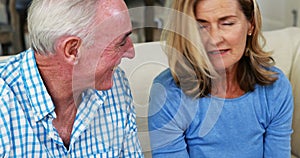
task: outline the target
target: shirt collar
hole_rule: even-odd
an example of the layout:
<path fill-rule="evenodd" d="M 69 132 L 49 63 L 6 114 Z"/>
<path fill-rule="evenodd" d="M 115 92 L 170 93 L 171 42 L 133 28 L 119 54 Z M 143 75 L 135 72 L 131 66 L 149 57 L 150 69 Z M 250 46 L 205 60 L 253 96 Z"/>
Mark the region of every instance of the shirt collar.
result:
<path fill-rule="evenodd" d="M 22 59 L 21 70 L 22 78 L 24 82 L 26 89 L 27 96 L 29 96 L 30 103 L 33 109 L 35 117 L 35 121 L 38 121 L 42 119 L 50 113 L 54 113 L 51 116 L 56 117 L 55 113 L 53 112 L 55 108 L 50 96 L 47 91 L 40 74 L 37 66 L 34 54 L 34 52 L 32 49 L 28 49 L 25 53 L 23 58 Z"/>
<path fill-rule="evenodd" d="M 55 107 L 49 94 L 44 84 L 38 69 L 35 58 L 33 49 L 29 49 L 25 52 L 22 62 L 21 70 L 22 74 L 22 78 L 24 82 L 26 89 L 27 96 L 29 96 L 30 103 L 33 109 L 35 117 L 35 121 L 39 121 L 41 120 L 48 115 L 51 114 L 53 118 L 56 118 L 56 115 L 54 111 Z M 98 91 L 91 89 L 90 89 L 84 92 L 82 98 L 90 98 L 91 100 L 95 100 L 97 104 L 94 104 L 95 110 L 102 106 L 105 101 L 107 97 L 107 91 Z M 88 100 L 84 100 L 84 102 L 88 102 Z"/>

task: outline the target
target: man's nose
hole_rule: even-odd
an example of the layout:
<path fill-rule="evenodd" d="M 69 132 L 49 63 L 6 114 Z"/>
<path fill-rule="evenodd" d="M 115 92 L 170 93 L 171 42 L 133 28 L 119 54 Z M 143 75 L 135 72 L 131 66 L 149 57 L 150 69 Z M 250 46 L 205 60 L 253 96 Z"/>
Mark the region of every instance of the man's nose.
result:
<path fill-rule="evenodd" d="M 128 40 L 127 43 L 128 43 L 128 47 L 123 55 L 123 57 L 129 58 L 130 59 L 134 58 L 135 54 L 135 52 L 133 44 L 131 39 L 130 38 L 126 39 Z"/>

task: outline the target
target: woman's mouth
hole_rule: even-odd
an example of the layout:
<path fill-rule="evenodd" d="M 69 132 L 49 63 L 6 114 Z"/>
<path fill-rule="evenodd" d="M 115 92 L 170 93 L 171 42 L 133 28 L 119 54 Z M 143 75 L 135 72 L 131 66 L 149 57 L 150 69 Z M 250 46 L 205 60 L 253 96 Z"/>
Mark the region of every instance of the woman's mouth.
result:
<path fill-rule="evenodd" d="M 220 49 L 222 50 L 218 50 L 208 51 L 208 54 L 215 55 L 222 55 L 226 54 L 229 50 L 230 49 Z"/>

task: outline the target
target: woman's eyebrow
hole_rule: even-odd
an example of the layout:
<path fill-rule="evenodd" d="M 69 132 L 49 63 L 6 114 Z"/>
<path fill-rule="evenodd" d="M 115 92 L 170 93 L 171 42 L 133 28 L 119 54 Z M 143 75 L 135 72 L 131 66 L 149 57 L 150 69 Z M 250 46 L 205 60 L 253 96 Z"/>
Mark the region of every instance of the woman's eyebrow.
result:
<path fill-rule="evenodd" d="M 225 16 L 218 19 L 218 21 L 222 21 L 226 20 L 230 18 L 235 18 L 238 16 L 234 15 L 227 15 L 229 16 Z M 195 20 L 198 22 L 203 23 L 208 22 L 208 21 L 204 19 L 199 18 Z"/>

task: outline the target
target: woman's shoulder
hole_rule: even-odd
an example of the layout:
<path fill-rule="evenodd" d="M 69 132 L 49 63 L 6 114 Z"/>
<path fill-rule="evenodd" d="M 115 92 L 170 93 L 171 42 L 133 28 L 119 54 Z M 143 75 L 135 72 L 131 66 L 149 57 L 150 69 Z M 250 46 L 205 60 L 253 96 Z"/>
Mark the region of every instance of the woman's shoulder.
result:
<path fill-rule="evenodd" d="M 161 103 L 165 103 L 166 100 L 171 99 L 172 99 L 173 102 L 175 102 L 181 97 L 182 93 L 181 89 L 177 86 L 175 82 L 171 73 L 171 71 L 168 67 L 167 69 L 163 71 L 158 75 L 154 78 L 153 83 L 151 87 L 150 94 L 150 99 L 152 104 L 154 100 Z"/>
<path fill-rule="evenodd" d="M 289 109 L 292 108 L 292 99 L 293 97 L 292 92 L 292 88 L 289 80 L 285 74 L 284 75 L 283 71 L 276 67 L 271 67 L 270 70 L 277 73 L 276 74 L 277 79 L 273 84 L 265 86 L 261 86 L 262 91 L 264 92 L 270 109 L 270 110 L 274 109 L 273 110 L 277 109 L 278 110 L 282 108 L 282 106 L 284 106 Z M 277 106 L 280 105 L 282 105 L 281 106 Z"/>
<path fill-rule="evenodd" d="M 177 92 L 181 92 L 181 91 L 178 85 L 176 84 L 171 72 L 170 68 L 168 68 L 166 69 L 156 76 L 153 81 L 152 89 L 156 87 L 156 88 L 159 87 L 163 88 L 165 92 L 173 94 L 177 91 Z"/>
<path fill-rule="evenodd" d="M 276 77 L 276 79 L 272 84 L 264 85 L 257 85 L 256 88 L 259 91 L 266 93 L 267 98 L 271 99 L 275 99 L 274 96 L 278 96 L 277 95 L 286 93 L 290 91 L 291 91 L 291 85 L 289 80 L 282 70 L 279 68 L 274 66 L 272 67 L 267 68 L 268 71 L 271 71 L 275 73 L 273 77 Z"/>
<path fill-rule="evenodd" d="M 166 69 L 156 76 L 153 81 L 155 83 L 160 83 L 164 84 L 172 82 L 174 82 L 172 74 L 170 68 L 168 68 Z"/>
<path fill-rule="evenodd" d="M 290 86 L 290 82 L 288 78 L 280 68 L 274 66 L 274 67 L 269 68 L 269 70 L 275 72 L 276 74 L 277 79 L 274 83 L 269 86 L 267 86 L 271 89 L 281 89 L 285 87 L 285 88 L 289 88 Z"/>
<path fill-rule="evenodd" d="M 153 84 L 161 84 L 167 86 L 174 86 L 175 84 L 175 82 L 171 72 L 170 68 L 168 68 L 166 69 L 156 76 L 153 81 Z"/>

